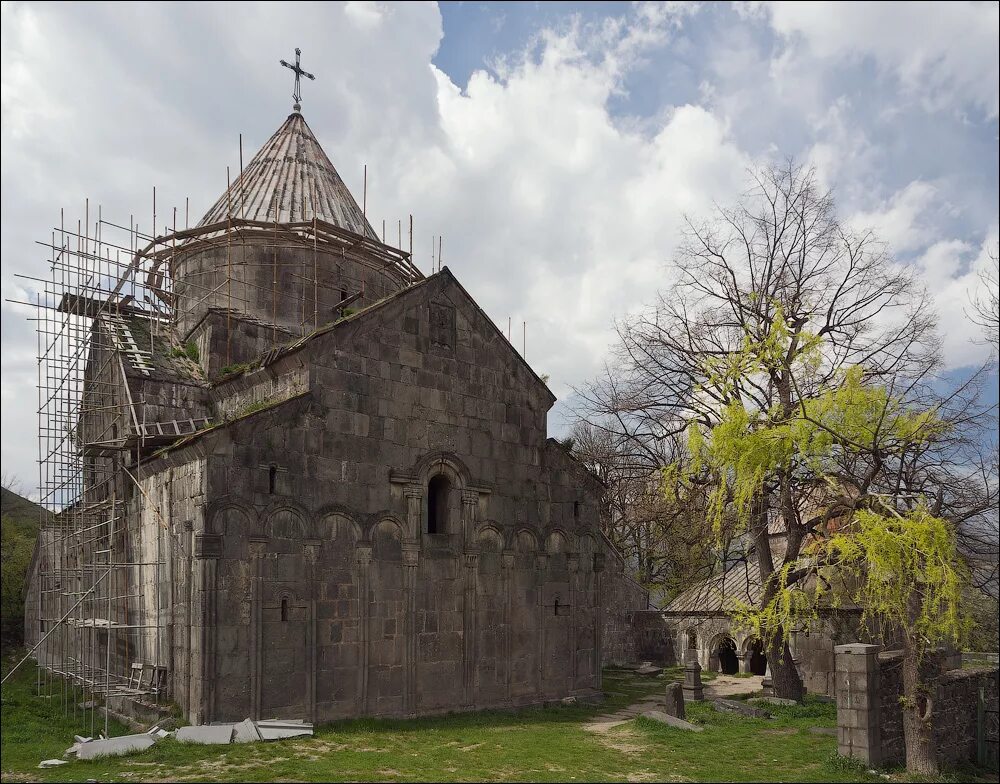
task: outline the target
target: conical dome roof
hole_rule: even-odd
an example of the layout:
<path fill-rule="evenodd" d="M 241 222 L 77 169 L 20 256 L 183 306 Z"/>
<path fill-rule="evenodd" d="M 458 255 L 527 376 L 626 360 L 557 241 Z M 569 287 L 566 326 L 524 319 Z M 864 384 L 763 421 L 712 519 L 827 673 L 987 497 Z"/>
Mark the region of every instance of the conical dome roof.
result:
<path fill-rule="evenodd" d="M 285 223 L 318 219 L 372 239 L 378 238 L 330 160 L 300 113 L 294 112 L 263 146 L 244 169 L 242 174 L 207 212 L 198 225 L 203 226 L 225 221 L 229 216 L 259 221 Z"/>

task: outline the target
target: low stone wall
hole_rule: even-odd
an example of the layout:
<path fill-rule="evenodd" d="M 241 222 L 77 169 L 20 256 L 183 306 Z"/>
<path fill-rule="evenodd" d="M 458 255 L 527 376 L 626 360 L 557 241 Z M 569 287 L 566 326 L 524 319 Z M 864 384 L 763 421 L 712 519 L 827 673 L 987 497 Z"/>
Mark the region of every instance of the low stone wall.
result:
<path fill-rule="evenodd" d="M 882 653 L 877 645 L 850 644 L 836 647 L 838 730 L 838 750 L 841 755 L 855 757 L 873 766 L 889 766 L 905 762 L 905 746 L 900 698 L 902 693 L 902 654 L 898 651 Z M 998 754 L 998 703 L 1000 699 L 1000 670 L 995 666 L 949 669 L 955 663 L 954 657 L 928 659 L 924 666 L 938 671 L 938 682 L 933 699 L 931 716 L 939 763 L 946 767 L 978 763 L 980 738 L 985 746 L 985 763 L 996 770 Z"/>
<path fill-rule="evenodd" d="M 985 747 L 986 766 L 994 770 L 998 769 L 998 739 L 1000 735 L 998 724 L 998 690 L 1000 686 L 1000 674 L 995 666 L 946 671 L 941 677 L 934 711 L 941 719 L 935 722 L 935 739 L 940 759 L 952 764 L 977 760 L 979 721 L 985 722 L 982 730 Z M 982 715 L 980 719 L 979 700 L 980 691 L 983 696 Z"/>

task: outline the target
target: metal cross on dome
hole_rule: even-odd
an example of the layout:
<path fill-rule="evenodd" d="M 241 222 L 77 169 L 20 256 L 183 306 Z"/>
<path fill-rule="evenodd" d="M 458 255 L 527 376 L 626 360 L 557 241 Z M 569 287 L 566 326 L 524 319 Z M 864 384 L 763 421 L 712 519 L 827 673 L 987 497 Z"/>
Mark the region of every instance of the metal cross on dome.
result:
<path fill-rule="evenodd" d="M 293 96 L 294 102 L 294 111 L 300 111 L 301 107 L 300 103 L 301 99 L 300 88 L 300 77 L 304 76 L 311 80 L 315 80 L 315 76 L 312 74 L 303 70 L 300 66 L 300 60 L 301 50 L 296 47 L 295 52 L 296 57 L 294 65 L 287 62 L 283 59 L 279 61 L 281 65 L 292 70 L 295 74 L 295 78 Z"/>

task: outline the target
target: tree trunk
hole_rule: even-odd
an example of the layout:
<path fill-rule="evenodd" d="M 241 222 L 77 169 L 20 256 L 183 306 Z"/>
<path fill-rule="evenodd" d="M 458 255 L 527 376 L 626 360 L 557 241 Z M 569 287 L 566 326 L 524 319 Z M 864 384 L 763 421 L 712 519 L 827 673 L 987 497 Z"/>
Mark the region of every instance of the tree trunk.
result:
<path fill-rule="evenodd" d="M 902 711 L 907 772 L 930 776 L 936 775 L 939 771 L 933 734 L 932 715 L 934 709 L 932 684 L 934 680 L 926 666 L 922 672 L 918 651 L 908 637 L 904 640 L 903 653 L 903 688 Z"/>
<path fill-rule="evenodd" d="M 768 664 L 768 670 L 771 678 L 775 696 L 801 702 L 804 696 L 804 684 L 795 666 L 788 644 L 783 641 L 780 629 L 778 634 L 767 648 L 766 653 Z"/>
<path fill-rule="evenodd" d="M 794 664 L 790 650 L 784 639 L 783 629 L 779 627 L 777 630 L 768 630 L 765 651 L 775 696 L 800 702 L 804 695 L 804 685 Z M 762 497 L 756 501 L 751 527 L 760 577 L 763 588 L 759 606 L 764 607 L 774 597 L 775 587 L 772 578 L 775 571 L 768 531 L 768 515 L 766 497 Z"/>

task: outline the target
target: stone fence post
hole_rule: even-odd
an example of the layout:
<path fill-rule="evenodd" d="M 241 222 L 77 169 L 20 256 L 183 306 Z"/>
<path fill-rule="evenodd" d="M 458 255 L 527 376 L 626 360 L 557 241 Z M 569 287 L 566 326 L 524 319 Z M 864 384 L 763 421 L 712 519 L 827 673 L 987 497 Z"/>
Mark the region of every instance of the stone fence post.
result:
<path fill-rule="evenodd" d="M 835 646 L 837 720 L 838 726 L 838 753 L 843 756 L 856 758 L 871 766 L 878 766 L 881 762 L 882 750 L 879 709 L 879 667 L 878 656 L 881 646 L 857 643 Z"/>

